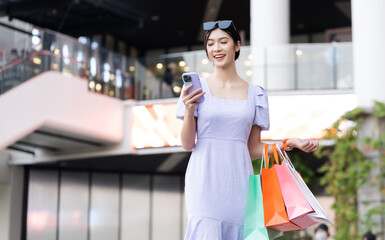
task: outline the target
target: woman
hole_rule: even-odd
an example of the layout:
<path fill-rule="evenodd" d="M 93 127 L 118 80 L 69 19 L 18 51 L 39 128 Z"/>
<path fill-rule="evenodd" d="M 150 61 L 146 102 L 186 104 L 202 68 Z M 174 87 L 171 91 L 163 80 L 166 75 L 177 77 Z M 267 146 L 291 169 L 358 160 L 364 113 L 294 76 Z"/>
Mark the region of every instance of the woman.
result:
<path fill-rule="evenodd" d="M 315 230 L 314 233 L 315 231 L 314 239 L 317 240 L 328 240 L 329 235 L 330 235 L 328 230 L 328 226 L 324 224 L 320 224 Z"/>
<path fill-rule="evenodd" d="M 261 130 L 269 130 L 269 111 L 266 93 L 262 87 L 250 85 L 237 74 L 235 62 L 240 53 L 240 36 L 231 20 L 204 23 L 205 36 L 204 43 L 207 56 L 214 66 L 214 73 L 206 79 L 201 77 L 202 89 L 198 89 L 188 94 L 187 91 L 191 85 L 183 89 L 177 107 L 177 118 L 184 120 L 181 133 L 182 146 L 187 150 L 193 150 L 186 172 L 185 191 L 188 222 L 185 239 L 190 240 L 231 240 L 242 239 L 247 190 L 248 176 L 253 173 L 251 159 L 260 158 L 265 144 L 261 142 Z M 297 148 L 307 152 L 315 151 L 318 147 L 318 142 L 310 140 L 291 139 L 286 142 L 288 147 Z M 194 102 L 201 96 L 205 96 L 205 101 L 201 103 Z M 282 141 L 278 146 L 283 149 Z M 268 149 L 270 155 L 272 150 Z"/>

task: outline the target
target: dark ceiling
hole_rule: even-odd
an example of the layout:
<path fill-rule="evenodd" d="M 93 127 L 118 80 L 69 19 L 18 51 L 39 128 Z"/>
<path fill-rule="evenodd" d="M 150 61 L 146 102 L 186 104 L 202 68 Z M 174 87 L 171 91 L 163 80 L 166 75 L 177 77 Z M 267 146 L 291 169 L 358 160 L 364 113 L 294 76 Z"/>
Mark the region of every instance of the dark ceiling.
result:
<path fill-rule="evenodd" d="M 33 24 L 40 27 L 47 28 L 77 37 L 111 34 L 117 39 L 142 49 L 165 48 L 179 46 L 188 46 L 200 44 L 199 36 L 202 20 L 205 15 L 208 0 L 93 0 L 4 0 L 0 2 L 0 16 L 7 16 L 11 19 L 16 18 Z M 291 0 L 290 7 L 291 35 L 306 34 L 325 31 L 326 29 L 351 26 L 350 11 L 350 0 Z M 213 2 L 219 2 L 217 15 L 216 19 L 234 19 L 238 29 L 245 30 L 246 39 L 249 39 L 250 19 L 250 0 L 218 0 Z"/>
<path fill-rule="evenodd" d="M 159 167 L 174 153 L 153 154 L 145 155 L 124 155 L 100 157 L 96 157 L 83 159 L 73 159 L 65 161 L 56 161 L 37 164 L 33 165 L 38 167 L 55 168 L 77 170 L 109 171 L 111 171 L 141 173 L 156 173 L 179 174 L 184 174 L 186 170 L 189 158 L 191 154 L 190 152 L 179 152 L 180 158 L 178 164 L 167 170 L 159 171 Z"/>

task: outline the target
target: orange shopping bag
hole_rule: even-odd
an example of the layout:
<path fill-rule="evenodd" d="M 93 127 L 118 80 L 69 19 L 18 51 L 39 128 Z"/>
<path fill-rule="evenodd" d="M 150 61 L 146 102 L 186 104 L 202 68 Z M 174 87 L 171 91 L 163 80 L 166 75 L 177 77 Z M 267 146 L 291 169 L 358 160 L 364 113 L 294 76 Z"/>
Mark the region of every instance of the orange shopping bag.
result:
<path fill-rule="evenodd" d="M 272 166 L 269 170 L 268 165 L 269 156 L 268 158 L 268 144 L 266 144 L 262 158 L 265 163 L 265 168 L 262 168 L 261 177 L 264 212 L 265 226 L 276 231 L 289 231 L 302 229 L 300 227 L 290 221 L 287 214 L 280 187 L 274 163 L 272 157 Z M 275 163 L 278 164 L 278 162 Z"/>
<path fill-rule="evenodd" d="M 291 173 L 280 152 L 280 156 L 282 160 L 281 165 L 274 165 L 277 175 L 279 184 L 289 220 L 294 223 L 298 226 L 304 229 L 318 223 L 314 221 L 307 215 L 314 212 L 313 208 L 311 207 Z M 278 162 L 278 154 L 276 144 L 273 144 L 273 151 L 274 157 Z"/>

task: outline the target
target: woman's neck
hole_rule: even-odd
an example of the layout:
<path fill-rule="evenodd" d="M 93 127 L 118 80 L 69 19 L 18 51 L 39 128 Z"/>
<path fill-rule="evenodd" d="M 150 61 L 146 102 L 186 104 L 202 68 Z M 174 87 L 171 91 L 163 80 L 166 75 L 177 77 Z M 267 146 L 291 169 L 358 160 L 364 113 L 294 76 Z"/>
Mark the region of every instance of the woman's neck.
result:
<path fill-rule="evenodd" d="M 235 64 L 232 65 L 226 68 L 215 68 L 214 72 L 212 75 L 212 79 L 213 77 L 214 81 L 219 81 L 225 85 L 231 85 L 235 82 L 239 80 L 240 78 L 237 73 L 236 69 Z"/>

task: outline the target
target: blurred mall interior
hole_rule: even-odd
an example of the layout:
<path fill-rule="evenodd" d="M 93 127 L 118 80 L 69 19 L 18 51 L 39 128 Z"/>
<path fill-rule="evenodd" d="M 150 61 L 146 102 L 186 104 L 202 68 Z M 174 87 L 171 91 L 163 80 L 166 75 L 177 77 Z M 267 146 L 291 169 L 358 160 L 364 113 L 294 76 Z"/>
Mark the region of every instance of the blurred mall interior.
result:
<path fill-rule="evenodd" d="M 385 30 L 383 26 L 385 3 L 381 0 L 271 0 L 199 0 L 193 1 L 157 0 L 59 0 L 55 1 L 1 0 L 0 8 L 0 239 L 57 240 L 123 240 L 127 239 L 170 240 L 183 239 L 187 220 L 184 203 L 184 176 L 190 153 L 182 149 L 179 137 L 182 122 L 175 119 L 175 108 L 182 85 L 181 73 L 193 71 L 206 78 L 214 70 L 204 51 L 202 23 L 218 19 L 232 19 L 241 35 L 242 43 L 240 58 L 236 62 L 239 75 L 250 83 L 262 85 L 269 94 L 271 129 L 262 133 L 263 141 L 272 142 L 293 137 L 322 139 L 327 128 L 344 113 L 358 106 L 370 107 L 374 99 L 385 100 L 385 96 L 382 92 L 385 87 Z M 318 199 L 332 218 L 332 199 L 321 191 Z M 305 155 L 316 172 L 319 163 L 313 155 Z M 321 145 L 332 146 L 333 142 L 321 139 Z"/>

